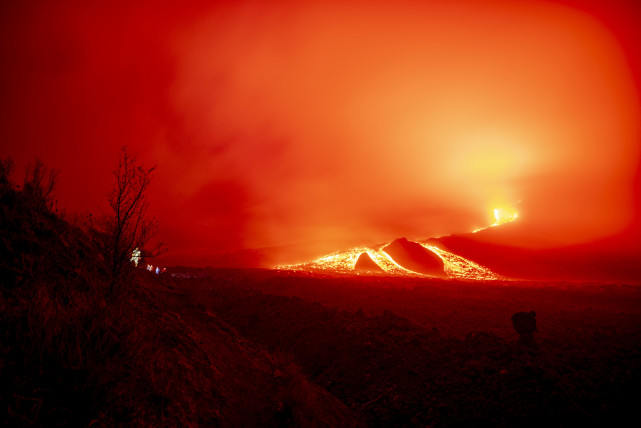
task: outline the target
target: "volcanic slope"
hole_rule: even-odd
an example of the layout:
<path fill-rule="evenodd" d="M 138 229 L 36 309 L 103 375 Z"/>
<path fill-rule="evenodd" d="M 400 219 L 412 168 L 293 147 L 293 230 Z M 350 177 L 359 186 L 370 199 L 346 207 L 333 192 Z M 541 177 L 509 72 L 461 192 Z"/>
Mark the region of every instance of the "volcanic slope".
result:
<path fill-rule="evenodd" d="M 475 233 L 450 235 L 422 242 L 431 246 L 436 246 L 489 269 L 499 275 L 519 279 L 624 282 L 638 285 L 641 281 L 641 232 L 616 235 L 585 243 L 553 248 L 532 248 L 516 245 L 519 241 L 519 236 L 527 235 L 527 229 L 515 222 Z"/>
<path fill-rule="evenodd" d="M 353 412 L 323 389 L 311 383 L 291 361 L 272 355 L 242 337 L 216 314 L 208 312 L 186 293 L 158 281 L 158 277 L 141 269 L 120 286 L 111 291 L 97 243 L 98 235 L 72 226 L 30 195 L 0 180 L 0 404 L 0 426 L 216 426 L 361 426 Z"/>
<path fill-rule="evenodd" d="M 335 252 L 301 264 L 275 266 L 274 269 L 283 270 L 296 270 L 316 272 L 341 273 L 358 273 L 365 272 L 371 274 L 381 273 L 385 275 L 427 277 L 442 277 L 460 279 L 489 280 L 501 279 L 501 276 L 474 262 L 444 249 L 442 245 L 431 240 L 419 242 L 413 242 L 402 237 L 393 242 L 369 247 L 365 246 L 357 247 L 344 251 Z"/>

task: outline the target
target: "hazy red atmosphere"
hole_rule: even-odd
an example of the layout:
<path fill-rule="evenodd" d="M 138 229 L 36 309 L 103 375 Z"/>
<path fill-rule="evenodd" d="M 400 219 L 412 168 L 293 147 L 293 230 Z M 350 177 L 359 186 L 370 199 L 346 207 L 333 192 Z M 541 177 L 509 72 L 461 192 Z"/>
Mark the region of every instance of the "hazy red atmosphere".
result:
<path fill-rule="evenodd" d="M 640 152 L 641 6 L 634 1 L 575 1 L 293 2 L 171 2 L 161 7 L 157 2 L 6 2 L 1 7 L 0 133 L 3 156 L 13 156 L 20 171 L 34 155 L 61 171 L 57 191 L 58 207 L 71 213 L 103 210 L 120 147 L 126 145 L 146 165 L 159 166 L 150 191 L 151 212 L 160 222 L 159 238 L 170 250 L 158 263 L 171 264 L 207 263 L 203 256 L 240 249 L 297 246 L 282 251 L 280 261 L 363 243 L 385 242 L 403 236 L 416 239 L 468 232 L 493 223 L 492 208 L 516 209 L 520 219 L 508 232 L 486 237 L 493 242 L 528 248 L 544 248 L 596 242 L 603 239 L 638 258 L 641 214 Z"/>
<path fill-rule="evenodd" d="M 641 387 L 641 0 L 176 0 L 8 0 L 0 5 L 0 426 L 361 427 L 620 427 L 638 419 Z"/>

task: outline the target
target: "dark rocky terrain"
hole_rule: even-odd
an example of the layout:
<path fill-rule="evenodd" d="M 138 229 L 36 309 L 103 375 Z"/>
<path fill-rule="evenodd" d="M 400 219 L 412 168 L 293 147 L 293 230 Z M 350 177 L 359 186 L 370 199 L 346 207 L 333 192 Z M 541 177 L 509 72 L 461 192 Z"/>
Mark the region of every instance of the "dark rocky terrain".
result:
<path fill-rule="evenodd" d="M 371 276 L 321 276 L 302 273 L 249 270 L 202 270 L 198 279 L 163 277 L 162 282 L 187 291 L 201 304 L 238 330 L 247 339 L 265 347 L 271 352 L 288 355 L 309 378 L 365 417 L 369 426 L 616 426 L 634 415 L 641 377 L 641 288 L 614 284 L 510 282 L 464 282 Z M 537 332 L 533 333 L 534 346 L 519 339 L 511 315 L 536 310 Z"/>

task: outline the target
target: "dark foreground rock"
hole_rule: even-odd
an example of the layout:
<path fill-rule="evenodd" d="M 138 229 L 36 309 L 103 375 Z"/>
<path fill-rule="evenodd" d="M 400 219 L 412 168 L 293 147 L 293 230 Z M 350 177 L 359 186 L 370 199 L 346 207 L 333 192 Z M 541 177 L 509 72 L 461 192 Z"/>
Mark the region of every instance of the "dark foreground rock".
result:
<path fill-rule="evenodd" d="M 534 338 L 533 333 L 537 332 L 536 319 L 536 314 L 533 310 L 529 312 L 519 312 L 514 314 L 511 318 L 515 330 L 519 335 L 519 343 L 529 346 L 535 346 L 536 344 Z"/>

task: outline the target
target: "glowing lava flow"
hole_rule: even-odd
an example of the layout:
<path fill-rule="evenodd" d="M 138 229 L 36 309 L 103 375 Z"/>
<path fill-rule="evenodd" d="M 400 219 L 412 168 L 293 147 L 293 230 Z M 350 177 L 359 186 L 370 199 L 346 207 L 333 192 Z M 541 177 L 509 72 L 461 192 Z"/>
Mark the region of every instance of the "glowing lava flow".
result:
<path fill-rule="evenodd" d="M 443 259 L 445 271 L 448 276 L 452 278 L 480 280 L 494 280 L 501 279 L 501 277 L 490 270 L 472 261 L 465 258 L 441 249 L 432 245 L 418 242 L 418 243 L 427 249 L 432 251 L 438 255 Z"/>
<path fill-rule="evenodd" d="M 412 271 L 404 268 L 398 264 L 386 253 L 382 249 L 389 244 L 384 244 L 374 248 L 364 247 L 358 247 L 342 252 L 338 252 L 327 255 L 306 263 L 291 265 L 276 266 L 275 269 L 333 272 L 338 273 L 355 273 L 354 267 L 361 253 L 367 253 L 370 257 L 387 275 L 429 277 L 431 276 Z M 479 280 L 492 280 L 501 279 L 498 275 L 488 269 L 462 257 L 428 244 L 419 243 L 425 248 L 437 254 L 443 260 L 445 273 L 449 278 Z"/>
<path fill-rule="evenodd" d="M 380 267 L 385 274 L 391 275 L 429 277 L 431 276 L 409 270 L 401 266 L 383 250 L 390 243 L 372 247 L 358 247 L 342 252 L 333 253 L 305 263 L 290 265 L 282 265 L 273 267 L 277 269 L 313 271 L 319 271 L 341 273 L 356 273 L 355 266 L 360 254 L 367 253 L 374 263 Z M 445 274 L 450 278 L 474 280 L 493 280 L 502 279 L 499 275 L 484 267 L 470 260 L 424 242 L 418 244 L 438 255 L 443 261 Z M 515 210 L 506 208 L 497 208 L 492 211 L 496 220 L 492 225 L 475 230 L 474 234 L 479 231 L 511 222 L 517 219 L 518 215 Z"/>
<path fill-rule="evenodd" d="M 292 265 L 281 265 L 274 268 L 279 269 L 301 270 L 322 271 L 330 271 L 340 273 L 355 273 L 354 267 L 361 253 L 367 253 L 370 257 L 386 274 L 399 275 L 421 275 L 412 271 L 406 269 L 397 264 L 389 255 L 381 250 L 387 245 L 382 245 L 374 248 L 364 247 L 358 247 L 342 252 L 333 253 L 305 263 Z"/>

